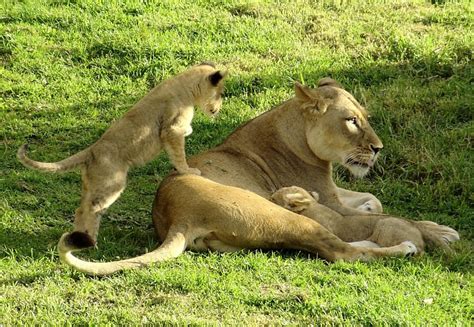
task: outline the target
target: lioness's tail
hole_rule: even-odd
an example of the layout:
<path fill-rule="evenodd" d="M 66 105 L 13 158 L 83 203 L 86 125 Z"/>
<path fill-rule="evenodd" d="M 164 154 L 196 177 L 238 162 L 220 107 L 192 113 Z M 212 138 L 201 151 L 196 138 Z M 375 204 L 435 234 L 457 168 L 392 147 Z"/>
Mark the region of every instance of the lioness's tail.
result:
<path fill-rule="evenodd" d="M 72 252 L 74 250 L 67 246 L 67 237 L 69 233 L 64 233 L 58 244 L 58 250 L 60 258 L 63 262 L 82 272 L 90 275 L 99 276 L 108 275 L 122 270 L 143 267 L 155 262 L 159 262 L 179 256 L 186 249 L 186 238 L 184 232 L 174 231 L 174 232 L 170 230 L 166 238 L 160 247 L 150 252 L 137 257 L 123 260 L 108 262 L 91 262 L 82 260 L 74 256 Z"/>
<path fill-rule="evenodd" d="M 27 151 L 28 145 L 24 143 L 19 149 L 17 153 L 17 157 L 20 162 L 27 167 L 34 169 L 51 172 L 64 171 L 72 170 L 83 163 L 88 159 L 89 155 L 89 150 L 87 149 L 79 152 L 63 160 L 56 162 L 49 163 L 47 162 L 41 162 L 33 160 L 27 157 L 26 153 Z"/>
<path fill-rule="evenodd" d="M 430 221 L 414 221 L 413 223 L 415 224 L 422 234 L 424 241 L 430 245 L 440 247 L 447 251 L 451 251 L 448 244 L 454 242 L 460 239 L 459 235 L 457 231 L 449 227 L 442 225 L 440 225 Z"/>

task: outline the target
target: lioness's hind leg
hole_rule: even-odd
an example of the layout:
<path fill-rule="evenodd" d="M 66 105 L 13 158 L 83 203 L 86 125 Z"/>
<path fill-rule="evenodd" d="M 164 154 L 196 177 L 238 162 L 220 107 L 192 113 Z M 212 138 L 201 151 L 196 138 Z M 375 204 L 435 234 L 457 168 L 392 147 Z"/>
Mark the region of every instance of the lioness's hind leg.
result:
<path fill-rule="evenodd" d="M 350 245 L 354 247 L 359 247 L 376 248 L 380 248 L 380 247 L 377 243 L 373 243 L 375 242 L 364 240 L 366 241 L 349 242 Z"/>
<path fill-rule="evenodd" d="M 104 212 L 110 205 L 116 201 L 126 186 L 126 178 L 127 174 L 126 170 L 105 171 L 97 169 L 97 172 L 88 171 L 83 174 L 83 192 L 81 198 L 81 205 L 76 211 L 74 222 L 75 241 L 70 239 L 70 243 L 78 248 L 85 248 L 84 244 L 88 244 L 84 240 L 88 238 L 92 241 L 92 245 L 96 243 L 100 222 L 100 214 Z M 81 233 L 83 239 L 79 242 Z M 102 172 L 99 176 L 98 172 Z"/>
<path fill-rule="evenodd" d="M 204 241 L 209 249 L 213 251 L 220 252 L 237 252 L 242 250 L 242 248 L 230 245 L 227 244 L 221 241 L 216 239 L 212 239 L 208 240 L 209 239 L 204 239 Z"/>
<path fill-rule="evenodd" d="M 357 260 L 368 261 L 375 259 L 373 258 L 382 257 L 399 257 L 410 256 L 415 255 L 418 251 L 416 245 L 409 241 L 405 241 L 395 246 L 387 247 L 371 248 L 366 247 L 356 248 L 361 250 L 357 255 L 350 258 L 342 258 L 349 261 Z"/>

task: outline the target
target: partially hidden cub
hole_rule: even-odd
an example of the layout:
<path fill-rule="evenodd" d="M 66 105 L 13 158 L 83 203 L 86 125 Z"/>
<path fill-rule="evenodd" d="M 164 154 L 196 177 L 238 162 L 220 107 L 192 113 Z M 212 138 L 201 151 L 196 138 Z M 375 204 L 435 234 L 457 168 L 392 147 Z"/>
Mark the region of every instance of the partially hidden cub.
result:
<path fill-rule="evenodd" d="M 198 106 L 204 113 L 213 116 L 220 110 L 222 102 L 223 82 L 227 73 L 216 69 L 213 63 L 205 63 L 192 67 L 178 75 L 162 82 L 154 88 L 106 131 L 99 140 L 87 148 L 61 161 L 51 163 L 35 161 L 27 157 L 27 144 L 20 147 L 17 154 L 19 161 L 27 167 L 43 171 L 56 172 L 68 171 L 80 166 L 82 174 L 82 191 L 80 207 L 75 211 L 74 232 L 70 234 L 70 243 L 79 248 L 91 247 L 96 243 L 100 221 L 100 214 L 114 202 L 125 188 L 128 171 L 132 167 L 142 165 L 152 160 L 164 148 L 174 166 L 180 174 L 200 174 L 199 169 L 188 167 L 184 148 L 185 142 L 184 138 L 192 132 L 191 124 L 194 112 L 194 106 Z"/>
<path fill-rule="evenodd" d="M 372 247 L 387 247 L 407 241 L 411 242 L 416 246 L 418 255 L 424 252 L 426 242 L 433 243 L 449 251 L 448 243 L 459 239 L 459 235 L 455 230 L 445 226 L 439 225 L 430 221 L 410 221 L 388 215 L 381 214 L 377 214 L 350 216 L 343 216 L 330 209 L 325 206 L 318 203 L 319 195 L 315 192 L 310 193 L 300 187 L 294 186 L 282 188 L 273 193 L 272 200 L 277 204 L 289 210 L 300 214 L 316 221 L 340 238 L 353 246 Z M 444 243 L 439 241 L 439 237 L 432 237 L 431 233 L 442 234 Z"/>

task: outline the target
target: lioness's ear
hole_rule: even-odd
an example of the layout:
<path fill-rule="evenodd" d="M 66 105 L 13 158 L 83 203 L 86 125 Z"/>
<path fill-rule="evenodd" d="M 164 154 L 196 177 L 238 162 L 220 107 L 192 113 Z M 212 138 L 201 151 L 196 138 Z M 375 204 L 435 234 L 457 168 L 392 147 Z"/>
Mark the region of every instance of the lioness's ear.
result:
<path fill-rule="evenodd" d="M 314 100 L 314 99 L 309 88 L 296 81 L 295 84 L 295 94 L 298 99 L 305 101 L 309 101 Z"/>
<path fill-rule="evenodd" d="M 338 82 L 331 78 L 327 77 L 326 77 L 319 80 L 317 85 L 318 87 L 329 86 L 337 87 L 338 88 L 343 89 L 342 85 L 338 83 Z"/>
<path fill-rule="evenodd" d="M 308 110 L 308 112 L 313 114 L 318 112 L 322 114 L 326 111 L 329 104 L 327 100 L 316 90 L 312 90 L 306 86 L 303 85 L 298 82 L 295 82 L 295 94 L 298 99 L 303 102 L 302 108 Z"/>
<path fill-rule="evenodd" d="M 210 82 L 213 86 L 217 86 L 219 82 L 227 76 L 227 71 L 220 71 L 220 70 L 208 76 Z"/>

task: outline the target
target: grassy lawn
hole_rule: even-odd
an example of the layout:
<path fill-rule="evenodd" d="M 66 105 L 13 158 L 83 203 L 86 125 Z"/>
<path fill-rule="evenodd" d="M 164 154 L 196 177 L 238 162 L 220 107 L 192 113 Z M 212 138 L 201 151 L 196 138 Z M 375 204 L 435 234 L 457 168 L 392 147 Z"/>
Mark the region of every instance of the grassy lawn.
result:
<path fill-rule="evenodd" d="M 436 5 L 422 1 L 402 1 L 365 5 L 315 4 L 311 1 L 252 1 L 147 1 L 107 2 L 89 0 L 7 1 L 0 2 L 0 325 L 63 324 L 85 325 L 174 323 L 251 325 L 310 324 L 471 325 L 474 312 L 474 212 L 473 85 L 474 13 L 472 4 L 459 2 Z M 462 240 L 455 245 L 456 254 L 450 256 L 434 251 L 420 258 L 384 260 L 372 263 L 326 263 L 299 252 L 284 251 L 223 254 L 187 252 L 174 261 L 105 278 L 89 278 L 59 263 L 55 247 L 61 233 L 70 229 L 74 211 L 79 202 L 80 180 L 79 172 L 55 175 L 28 170 L 16 161 L 16 149 L 26 141 L 31 142 L 31 157 L 44 161 L 62 159 L 94 142 L 108 126 L 158 82 L 202 60 L 212 60 L 230 69 L 223 109 L 216 121 L 197 114 L 192 135 L 186 142 L 189 156 L 219 144 L 234 128 L 292 96 L 294 79 L 312 86 L 321 77 L 330 76 L 341 82 L 372 112 L 372 125 L 386 145 L 375 169 L 365 180 L 355 180 L 339 166 L 335 177 L 343 187 L 371 192 L 381 199 L 387 212 L 418 220 L 433 220 L 459 230 Z M 103 218 L 98 249 L 80 254 L 94 260 L 109 260 L 133 256 L 155 247 L 150 210 L 156 187 L 171 167 L 165 154 L 146 166 L 132 171 L 128 188 Z"/>

